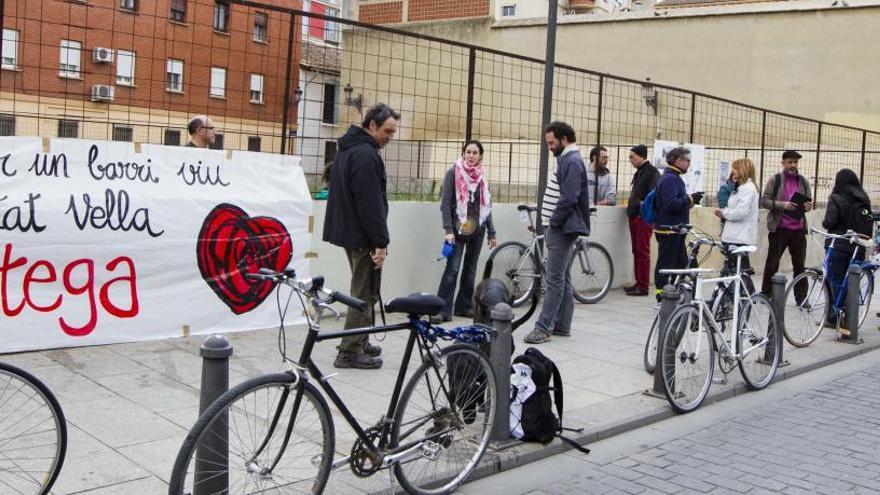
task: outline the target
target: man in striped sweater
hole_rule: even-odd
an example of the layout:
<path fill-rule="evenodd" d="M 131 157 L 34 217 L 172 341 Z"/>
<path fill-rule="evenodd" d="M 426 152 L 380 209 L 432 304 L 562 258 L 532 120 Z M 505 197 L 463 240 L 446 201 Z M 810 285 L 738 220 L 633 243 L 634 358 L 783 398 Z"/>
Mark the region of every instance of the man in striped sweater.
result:
<path fill-rule="evenodd" d="M 525 336 L 524 343 L 537 344 L 549 341 L 552 335 L 570 337 L 574 300 L 568 263 L 572 247 L 580 235 L 588 235 L 590 231 L 589 198 L 586 168 L 577 146 L 575 133 L 571 125 L 557 121 L 550 124 L 545 131 L 546 144 L 557 160 L 557 167 L 545 190 L 541 214 L 543 222 L 547 227 L 544 232 L 547 251 L 546 282 L 546 293 L 541 312 L 532 332 Z"/>

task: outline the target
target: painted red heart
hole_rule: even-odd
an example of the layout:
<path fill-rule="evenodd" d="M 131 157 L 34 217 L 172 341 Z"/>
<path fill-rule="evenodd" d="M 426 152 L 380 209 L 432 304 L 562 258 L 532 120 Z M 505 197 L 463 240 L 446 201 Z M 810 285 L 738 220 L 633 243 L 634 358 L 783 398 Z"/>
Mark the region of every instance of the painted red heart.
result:
<path fill-rule="evenodd" d="M 220 299 L 236 314 L 247 313 L 261 304 L 272 291 L 274 284 L 269 281 L 245 278 L 244 273 L 257 273 L 261 267 L 279 271 L 286 268 L 292 258 L 292 245 L 289 233 L 281 222 L 271 217 L 250 217 L 239 207 L 229 204 L 220 204 L 213 209 L 204 220 L 197 243 L 197 255 L 198 265 L 203 278 Z"/>

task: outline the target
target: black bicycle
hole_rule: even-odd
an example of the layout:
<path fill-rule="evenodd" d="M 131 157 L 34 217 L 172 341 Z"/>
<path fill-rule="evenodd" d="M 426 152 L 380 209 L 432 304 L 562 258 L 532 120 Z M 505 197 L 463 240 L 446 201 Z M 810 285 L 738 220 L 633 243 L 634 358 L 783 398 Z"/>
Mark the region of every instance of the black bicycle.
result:
<path fill-rule="evenodd" d="M 308 332 L 298 361 L 287 358 L 284 346 L 284 317 L 287 305 L 282 310 L 280 291 L 276 290 L 280 319 L 279 349 L 290 370 L 252 378 L 230 389 L 205 410 L 185 439 L 174 465 L 169 488 L 169 495 L 212 493 L 322 493 L 333 468 L 348 464 L 356 476 L 368 477 L 385 468 L 393 469 L 397 481 L 411 494 L 444 494 L 453 491 L 474 471 L 488 446 L 498 398 L 491 364 L 476 345 L 490 341 L 491 329 L 477 325 L 448 330 L 431 325 L 425 317 L 438 314 L 445 303 L 438 296 L 418 294 L 392 300 L 386 306 L 386 311 L 408 314 L 407 322 L 366 328 L 319 332 L 321 316 L 336 301 L 363 312 L 368 307 L 363 301 L 324 288 L 322 277 L 297 280 L 292 269 L 281 273 L 265 271 L 247 276 L 257 284 L 267 280 L 293 289 L 286 304 L 295 294 L 307 315 Z M 310 357 L 315 344 L 323 341 L 398 330 L 410 330 L 397 379 L 385 414 L 374 426 L 362 427 Z M 348 456 L 334 460 L 335 434 L 330 410 L 318 386 L 333 403 L 357 436 Z M 417 350 L 419 366 L 404 385 L 413 350 Z M 454 342 L 441 349 L 437 344 L 443 340 Z"/>
<path fill-rule="evenodd" d="M 50 389 L 32 374 L 15 366 L 0 362 L 0 492 L 6 493 L 42 495 L 49 493 L 61 470 L 65 456 L 67 444 L 66 420 L 60 405 Z"/>

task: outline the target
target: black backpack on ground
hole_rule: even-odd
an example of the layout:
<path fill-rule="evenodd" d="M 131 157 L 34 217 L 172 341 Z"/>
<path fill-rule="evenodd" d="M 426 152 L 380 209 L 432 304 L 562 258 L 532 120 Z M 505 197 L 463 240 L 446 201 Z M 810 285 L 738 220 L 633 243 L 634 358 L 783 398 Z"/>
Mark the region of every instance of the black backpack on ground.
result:
<path fill-rule="evenodd" d="M 524 353 L 513 360 L 513 364 L 522 364 L 531 368 L 531 377 L 535 387 L 534 391 L 522 404 L 522 409 L 518 424 L 511 424 L 511 429 L 516 426 L 522 426 L 523 435 L 519 440 L 539 442 L 545 444 L 557 437 L 574 448 L 584 453 L 590 453 L 589 449 L 581 446 L 574 441 L 561 435 L 563 430 L 579 432 L 583 429 L 570 429 L 562 427 L 563 400 L 562 377 L 554 362 L 534 347 L 529 347 Z M 511 387 L 511 402 L 516 396 L 516 389 Z M 554 402 L 556 411 L 554 415 L 553 406 Z M 549 386 L 552 377 L 553 386 Z M 510 421 L 515 421 L 513 414 Z M 553 390 L 553 397 L 549 394 Z"/>

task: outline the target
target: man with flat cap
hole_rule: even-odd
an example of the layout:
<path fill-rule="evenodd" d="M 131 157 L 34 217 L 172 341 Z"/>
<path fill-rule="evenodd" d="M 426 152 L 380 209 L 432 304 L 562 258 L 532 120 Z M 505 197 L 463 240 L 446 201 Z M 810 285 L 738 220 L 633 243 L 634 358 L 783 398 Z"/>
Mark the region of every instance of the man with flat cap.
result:
<path fill-rule="evenodd" d="M 761 292 L 769 296 L 771 287 L 771 278 L 779 269 L 780 260 L 784 251 L 788 249 L 791 259 L 794 277 L 804 271 L 807 243 L 806 239 L 807 223 L 805 213 L 813 209 L 812 191 L 808 180 L 798 173 L 798 163 L 802 155 L 794 150 L 787 150 L 782 153 L 782 171 L 772 176 L 764 187 L 760 202 L 760 207 L 768 210 L 767 221 L 769 244 L 763 278 Z M 795 298 L 799 301 L 805 296 L 806 287 L 795 287 Z"/>
<path fill-rule="evenodd" d="M 205 115 L 198 115 L 191 118 L 188 124 L 187 129 L 190 136 L 190 141 L 184 146 L 188 147 L 207 148 L 212 146 L 215 142 L 216 137 L 214 124 L 212 120 Z"/>
<path fill-rule="evenodd" d="M 640 215 L 641 205 L 648 193 L 656 187 L 659 174 L 658 170 L 647 160 L 647 146 L 640 144 L 630 149 L 629 161 L 636 170 L 631 183 L 631 194 L 627 204 L 627 215 L 629 219 L 629 226 L 634 264 L 634 284 L 624 289 L 626 294 L 632 296 L 645 296 L 649 294 L 651 256 L 650 251 L 652 226 L 644 221 Z"/>

